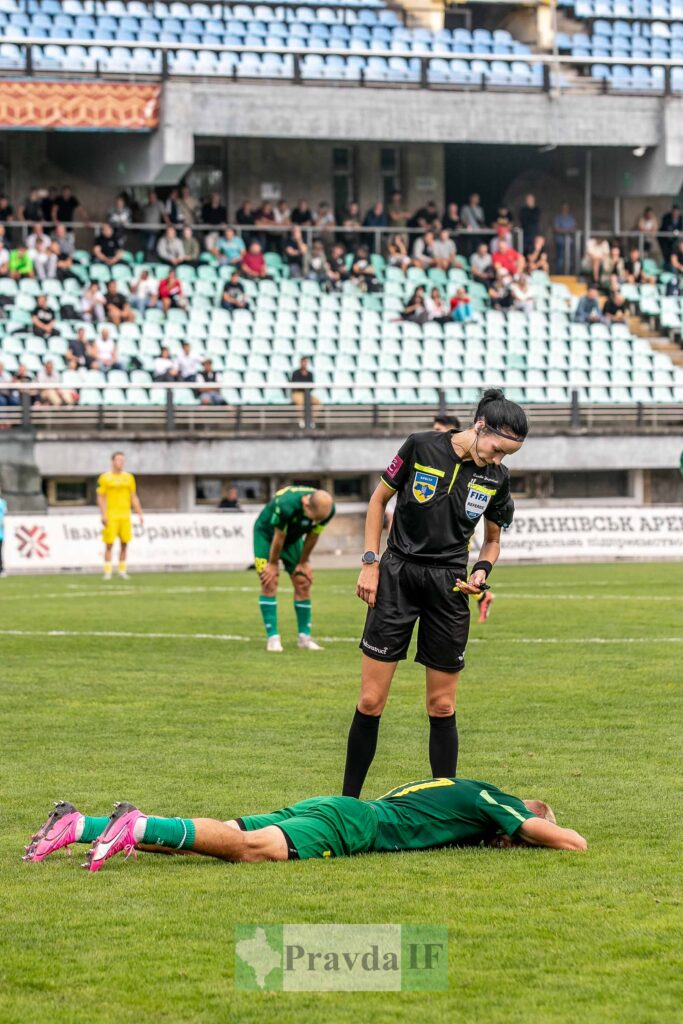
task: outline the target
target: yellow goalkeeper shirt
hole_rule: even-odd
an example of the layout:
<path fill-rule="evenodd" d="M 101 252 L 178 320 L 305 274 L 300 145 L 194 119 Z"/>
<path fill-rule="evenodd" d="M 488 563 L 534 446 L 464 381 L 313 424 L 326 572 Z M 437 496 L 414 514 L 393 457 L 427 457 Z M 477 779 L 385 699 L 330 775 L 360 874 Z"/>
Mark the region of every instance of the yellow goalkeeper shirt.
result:
<path fill-rule="evenodd" d="M 129 518 L 131 514 L 131 497 L 136 491 L 135 477 L 131 473 L 125 472 L 116 473 L 110 471 L 101 474 L 98 480 L 97 493 L 105 496 L 107 516 L 111 519 L 124 518 Z"/>

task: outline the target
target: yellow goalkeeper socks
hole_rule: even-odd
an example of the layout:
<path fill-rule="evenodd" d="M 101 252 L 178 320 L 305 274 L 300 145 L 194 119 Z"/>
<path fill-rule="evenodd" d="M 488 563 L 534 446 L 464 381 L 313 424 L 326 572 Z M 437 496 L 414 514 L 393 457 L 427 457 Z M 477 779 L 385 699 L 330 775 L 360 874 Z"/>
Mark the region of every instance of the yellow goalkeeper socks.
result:
<path fill-rule="evenodd" d="M 112 563 L 110 562 L 105 562 L 104 565 L 104 575 L 107 576 L 111 576 L 112 574 Z"/>
<path fill-rule="evenodd" d="M 126 574 L 127 568 L 127 562 L 125 561 L 120 561 L 118 566 L 118 570 L 120 576 Z"/>

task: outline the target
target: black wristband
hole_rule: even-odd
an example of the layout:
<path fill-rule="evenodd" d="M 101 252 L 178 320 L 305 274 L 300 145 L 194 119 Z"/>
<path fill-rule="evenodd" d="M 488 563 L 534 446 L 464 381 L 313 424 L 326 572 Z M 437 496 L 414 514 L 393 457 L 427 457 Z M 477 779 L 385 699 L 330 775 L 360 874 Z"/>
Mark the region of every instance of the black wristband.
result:
<path fill-rule="evenodd" d="M 493 566 L 492 563 L 486 560 L 479 560 L 473 567 L 472 572 L 475 572 L 479 570 L 483 570 L 486 572 L 487 580 L 492 571 Z"/>

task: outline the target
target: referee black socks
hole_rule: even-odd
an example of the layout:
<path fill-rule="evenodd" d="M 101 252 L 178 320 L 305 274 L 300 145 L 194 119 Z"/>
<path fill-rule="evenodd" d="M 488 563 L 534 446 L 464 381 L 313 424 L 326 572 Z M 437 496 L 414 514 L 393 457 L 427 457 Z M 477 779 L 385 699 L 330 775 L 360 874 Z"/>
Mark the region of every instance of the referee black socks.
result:
<path fill-rule="evenodd" d="M 368 771 L 375 755 L 380 721 L 380 716 L 367 715 L 356 708 L 355 714 L 348 735 L 346 764 L 344 776 L 342 795 L 359 798 Z"/>
<path fill-rule="evenodd" d="M 448 716 L 429 716 L 430 726 L 429 749 L 429 756 L 432 774 L 436 778 L 450 778 L 456 775 L 458 752 L 458 735 L 456 723 L 456 712 Z"/>

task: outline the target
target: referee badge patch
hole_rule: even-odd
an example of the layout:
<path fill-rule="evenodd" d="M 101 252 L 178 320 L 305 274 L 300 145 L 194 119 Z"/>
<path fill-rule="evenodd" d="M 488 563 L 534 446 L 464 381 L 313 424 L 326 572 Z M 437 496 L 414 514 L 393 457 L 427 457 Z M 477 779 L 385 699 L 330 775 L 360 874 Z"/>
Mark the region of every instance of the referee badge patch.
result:
<path fill-rule="evenodd" d="M 465 507 L 466 514 L 470 519 L 475 520 L 479 518 L 485 511 L 495 491 L 475 484 L 470 486 L 467 497 Z"/>
<path fill-rule="evenodd" d="M 413 485 L 413 495 L 419 503 L 425 503 L 431 500 L 434 496 L 439 479 L 436 474 L 430 473 L 424 471 L 416 470 Z"/>

